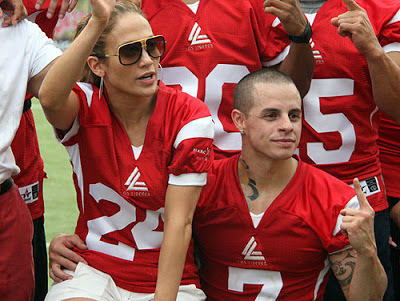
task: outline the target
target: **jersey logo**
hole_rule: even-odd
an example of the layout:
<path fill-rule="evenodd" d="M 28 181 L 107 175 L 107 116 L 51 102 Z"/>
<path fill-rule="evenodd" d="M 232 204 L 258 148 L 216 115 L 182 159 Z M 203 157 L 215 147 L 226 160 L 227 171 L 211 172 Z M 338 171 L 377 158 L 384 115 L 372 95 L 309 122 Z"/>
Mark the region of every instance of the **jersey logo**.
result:
<path fill-rule="evenodd" d="M 206 44 L 211 43 L 211 41 L 206 34 L 204 34 L 200 35 L 201 29 L 197 22 L 195 22 L 188 39 L 192 46 L 200 44 Z"/>
<path fill-rule="evenodd" d="M 321 64 L 325 63 L 324 62 L 324 60 L 319 50 L 315 49 L 315 43 L 311 38 L 311 45 L 310 43 L 314 57 L 316 63 Z"/>
<path fill-rule="evenodd" d="M 242 255 L 246 256 L 244 258 L 244 259 L 249 260 L 260 260 L 265 261 L 265 259 L 261 251 L 253 251 L 255 250 L 257 246 L 257 242 L 256 242 L 254 237 L 252 236 L 244 249 L 242 253 Z"/>
<path fill-rule="evenodd" d="M 125 183 L 125 185 L 128 185 L 128 188 L 125 190 L 142 191 L 148 191 L 148 189 L 146 183 L 142 181 L 138 181 L 141 175 L 140 171 L 139 171 L 138 167 L 136 167 L 129 177 Z"/>
<path fill-rule="evenodd" d="M 361 188 L 366 197 L 368 197 L 381 191 L 379 183 L 377 179 L 377 177 L 372 177 L 365 180 L 360 181 Z"/>
<path fill-rule="evenodd" d="M 21 196 L 24 200 L 26 204 L 29 204 L 34 202 L 38 200 L 39 194 L 39 182 L 36 182 L 33 184 L 22 187 L 19 187 L 19 192 Z"/>

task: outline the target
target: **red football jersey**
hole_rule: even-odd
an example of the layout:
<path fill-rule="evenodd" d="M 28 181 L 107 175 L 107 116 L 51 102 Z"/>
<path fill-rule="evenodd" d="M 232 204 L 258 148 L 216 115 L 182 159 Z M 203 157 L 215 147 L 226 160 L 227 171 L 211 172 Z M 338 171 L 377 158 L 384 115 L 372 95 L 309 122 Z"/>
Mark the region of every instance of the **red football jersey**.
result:
<path fill-rule="evenodd" d="M 387 115 L 382 114 L 381 123 L 379 130 L 379 137 L 378 142 L 380 154 L 380 159 L 382 167 L 382 171 L 385 183 L 387 195 L 393 197 L 400 198 L 400 184 L 399 186 L 400 178 L 400 126 L 389 118 Z"/>
<path fill-rule="evenodd" d="M 89 84 L 79 83 L 73 88 L 80 101 L 79 117 L 75 121 L 72 127 L 61 141 L 69 153 L 74 173 L 74 180 L 80 214 L 75 232 L 87 243 L 88 251 L 77 250 L 90 265 L 112 276 L 118 286 L 134 292 L 145 293 L 155 292 L 159 253 L 163 236 L 165 195 L 168 184 L 201 186 L 206 184 L 208 170 L 211 164 L 213 127 L 212 119 L 206 106 L 200 101 L 182 92 L 166 87 L 161 82 L 154 110 L 148 122 L 144 144 L 139 157 L 135 159 L 131 143 L 123 125 L 110 109 L 107 101 L 103 96 L 99 101 L 97 88 Z M 190 244 L 181 284 L 195 284 L 199 287 L 197 271 L 193 256 L 193 246 Z"/>
<path fill-rule="evenodd" d="M 215 135 L 214 144 L 217 157 L 228 156 L 238 152 L 241 148 L 241 137 L 231 119 L 231 112 L 233 108 L 233 93 L 236 83 L 244 76 L 250 72 L 260 69 L 264 66 L 279 64 L 285 55 L 282 53 L 289 44 L 288 37 L 277 18 L 263 12 L 263 0 L 226 1 L 216 0 L 201 0 L 196 14 L 184 3 L 180 0 L 142 0 L 142 7 L 148 18 L 153 30 L 154 34 L 163 34 L 166 40 L 166 51 L 159 62 L 162 66 L 159 75 L 165 84 L 177 87 L 193 96 L 203 100 L 209 108 L 215 124 Z"/>
<path fill-rule="evenodd" d="M 195 215 L 193 229 L 200 252 L 200 276 L 202 280 L 202 288 L 210 300 L 322 300 L 329 270 L 328 254 L 345 248 L 350 243 L 340 231 L 341 216 L 339 214 L 344 207 L 360 208 L 353 188 L 336 178 L 299 160 L 299 164 L 295 175 L 288 185 L 267 209 L 257 227 L 253 224 L 246 201 L 241 188 L 237 173 L 238 155 L 228 159 L 215 161 L 208 177 L 208 184 L 203 189 Z"/>
<path fill-rule="evenodd" d="M 306 162 L 314 165 L 348 183 L 356 176 L 363 180 L 380 174 L 381 170 L 378 155 L 379 155 L 377 143 L 379 122 L 378 109 L 373 99 L 371 84 L 367 63 L 365 57 L 357 51 L 350 39 L 341 37 L 337 32 L 337 28 L 331 25 L 331 18 L 348 11 L 342 0 L 328 0 L 315 15 L 307 15 L 313 28 L 312 47 L 316 61 L 316 65 L 313 78 L 309 92 L 304 99 L 304 113 L 302 137 L 299 147 L 300 157 Z M 400 41 L 400 22 L 399 14 L 400 2 L 388 0 L 379 1 L 367 0 L 359 0 L 356 2 L 366 10 L 376 34 L 382 46 Z M 383 191 L 381 186 L 380 192 L 368 198 L 372 206 L 377 211 L 382 210 L 388 207 Z"/>
<path fill-rule="evenodd" d="M 17 175 L 13 176 L 14 181 L 19 188 L 22 197 L 26 203 L 31 213 L 32 219 L 36 219 L 44 215 L 43 187 L 43 180 L 46 175 L 44 171 L 44 164 L 40 154 L 39 147 L 33 114 L 30 109 L 22 114 L 20 125 L 11 146 L 15 157 L 16 163 L 22 171 Z M 58 20 L 58 12 L 61 6 L 61 2 L 58 3 L 57 9 L 55 14 L 50 20 L 46 16 L 47 10 L 49 6 L 50 0 L 45 1 L 41 9 L 37 11 L 35 8 L 36 0 L 24 0 L 23 3 L 27 10 L 29 20 L 36 23 L 46 34 L 49 38 L 53 38 L 54 29 Z M 31 95 L 27 95 L 27 99 L 31 99 Z"/>

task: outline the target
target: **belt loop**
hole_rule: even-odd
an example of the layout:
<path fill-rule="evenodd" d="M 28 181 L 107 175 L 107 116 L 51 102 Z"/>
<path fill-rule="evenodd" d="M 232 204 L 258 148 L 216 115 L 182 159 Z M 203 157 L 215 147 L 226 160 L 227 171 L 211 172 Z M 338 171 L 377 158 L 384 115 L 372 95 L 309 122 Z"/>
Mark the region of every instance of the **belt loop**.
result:
<path fill-rule="evenodd" d="M 0 195 L 2 195 L 8 191 L 14 184 L 14 182 L 12 178 L 11 177 L 7 179 L 2 183 L 0 185 Z"/>

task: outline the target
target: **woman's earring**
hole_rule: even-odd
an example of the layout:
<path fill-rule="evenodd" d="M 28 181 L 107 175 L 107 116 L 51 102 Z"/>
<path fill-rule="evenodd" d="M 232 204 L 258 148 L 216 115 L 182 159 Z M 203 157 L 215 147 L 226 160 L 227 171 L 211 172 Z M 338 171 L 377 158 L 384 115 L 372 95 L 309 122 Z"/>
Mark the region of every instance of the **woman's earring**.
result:
<path fill-rule="evenodd" d="M 101 77 L 99 89 L 99 99 L 101 99 L 101 95 L 103 94 L 104 82 L 103 77 Z"/>
<path fill-rule="evenodd" d="M 158 72 L 159 76 L 158 74 L 158 79 L 162 80 L 163 70 L 163 69 L 160 63 L 158 64 L 159 68 Z"/>
<path fill-rule="evenodd" d="M 240 134 L 244 135 L 244 131 L 245 130 L 241 129 L 239 130 Z"/>

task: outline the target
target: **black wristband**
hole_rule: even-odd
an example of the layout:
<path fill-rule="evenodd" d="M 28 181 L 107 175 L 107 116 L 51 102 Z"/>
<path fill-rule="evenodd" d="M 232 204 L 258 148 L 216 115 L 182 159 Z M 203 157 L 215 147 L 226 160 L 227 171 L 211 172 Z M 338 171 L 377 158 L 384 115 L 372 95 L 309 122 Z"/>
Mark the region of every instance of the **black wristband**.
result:
<path fill-rule="evenodd" d="M 309 43 L 313 33 L 312 30 L 310 23 L 309 24 L 308 20 L 304 31 L 302 35 L 298 36 L 293 36 L 289 35 L 289 40 L 295 43 Z"/>

